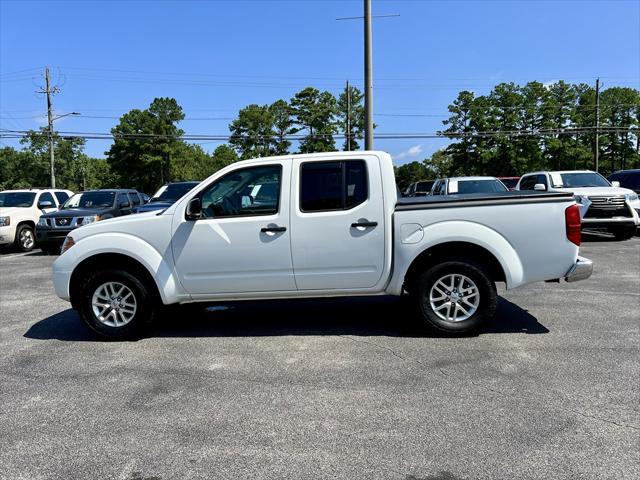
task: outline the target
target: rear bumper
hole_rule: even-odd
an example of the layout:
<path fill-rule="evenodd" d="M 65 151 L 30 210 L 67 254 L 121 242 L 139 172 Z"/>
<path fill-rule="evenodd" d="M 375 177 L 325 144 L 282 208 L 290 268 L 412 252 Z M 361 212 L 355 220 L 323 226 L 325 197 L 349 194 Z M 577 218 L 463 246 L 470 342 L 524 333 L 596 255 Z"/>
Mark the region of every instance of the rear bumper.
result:
<path fill-rule="evenodd" d="M 593 265 L 592 261 L 586 258 L 582 257 L 578 257 L 575 263 L 565 276 L 565 280 L 568 282 L 574 282 L 587 279 L 592 275 L 593 269 Z"/>

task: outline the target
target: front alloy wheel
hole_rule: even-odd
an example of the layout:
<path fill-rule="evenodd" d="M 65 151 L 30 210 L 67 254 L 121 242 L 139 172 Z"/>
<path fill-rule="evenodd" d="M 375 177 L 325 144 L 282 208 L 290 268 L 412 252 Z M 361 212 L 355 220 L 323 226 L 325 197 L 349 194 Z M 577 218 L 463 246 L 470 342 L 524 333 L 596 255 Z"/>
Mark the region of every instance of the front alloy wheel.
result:
<path fill-rule="evenodd" d="M 129 323 L 135 316 L 137 308 L 137 303 L 134 293 L 124 284 L 117 282 L 106 282 L 96 288 L 92 298 L 93 313 L 100 322 L 110 327 L 120 327 Z"/>
<path fill-rule="evenodd" d="M 35 244 L 35 239 L 33 229 L 27 225 L 25 225 L 19 228 L 18 235 L 18 249 L 23 252 L 29 252 L 34 248 Z"/>

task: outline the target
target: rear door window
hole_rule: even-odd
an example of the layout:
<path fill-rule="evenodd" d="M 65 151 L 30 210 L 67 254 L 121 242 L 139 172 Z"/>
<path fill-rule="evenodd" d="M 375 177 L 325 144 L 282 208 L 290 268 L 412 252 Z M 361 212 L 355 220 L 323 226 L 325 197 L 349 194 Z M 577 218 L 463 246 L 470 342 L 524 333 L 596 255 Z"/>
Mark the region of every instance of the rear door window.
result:
<path fill-rule="evenodd" d="M 310 212 L 351 209 L 367 200 L 368 196 L 368 181 L 366 163 L 362 160 L 350 160 L 346 161 L 318 162 L 303 163 L 301 167 L 300 196 L 300 209 L 304 212 Z"/>

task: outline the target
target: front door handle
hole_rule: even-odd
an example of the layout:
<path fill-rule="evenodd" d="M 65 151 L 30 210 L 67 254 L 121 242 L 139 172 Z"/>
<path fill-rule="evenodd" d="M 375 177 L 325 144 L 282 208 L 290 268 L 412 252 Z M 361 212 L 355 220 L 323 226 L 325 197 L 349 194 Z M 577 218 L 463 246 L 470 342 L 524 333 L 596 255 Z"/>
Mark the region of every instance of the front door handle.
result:
<path fill-rule="evenodd" d="M 355 222 L 357 223 L 352 223 L 351 226 L 352 228 L 365 227 L 376 227 L 378 224 L 378 222 Z"/>
<path fill-rule="evenodd" d="M 261 230 L 262 233 L 277 232 L 284 232 L 286 231 L 286 227 L 276 226 L 272 227 L 262 227 Z"/>

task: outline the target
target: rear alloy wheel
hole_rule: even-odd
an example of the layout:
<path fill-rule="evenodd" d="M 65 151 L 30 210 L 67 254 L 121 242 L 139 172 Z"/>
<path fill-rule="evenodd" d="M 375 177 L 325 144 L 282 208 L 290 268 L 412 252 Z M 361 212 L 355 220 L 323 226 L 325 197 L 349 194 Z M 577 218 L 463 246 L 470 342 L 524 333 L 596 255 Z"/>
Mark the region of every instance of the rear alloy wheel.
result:
<path fill-rule="evenodd" d="M 80 295 L 78 310 L 82 319 L 88 327 L 102 338 L 111 339 L 129 339 L 138 338 L 153 318 L 154 310 L 154 298 L 152 292 L 142 279 L 134 273 L 125 270 L 115 269 L 101 270 L 85 280 Z"/>
<path fill-rule="evenodd" d="M 20 252 L 29 252 L 34 248 L 35 244 L 35 237 L 34 233 L 33 228 L 28 225 L 21 225 L 18 229 L 16 233 L 16 246 Z"/>
<path fill-rule="evenodd" d="M 476 330 L 487 320 L 494 316 L 497 300 L 495 286 L 483 268 L 465 260 L 452 260 L 433 266 L 419 277 L 418 284 L 417 298 L 419 312 L 427 324 L 439 330 L 450 333 L 464 333 Z"/>

